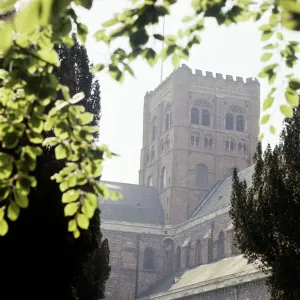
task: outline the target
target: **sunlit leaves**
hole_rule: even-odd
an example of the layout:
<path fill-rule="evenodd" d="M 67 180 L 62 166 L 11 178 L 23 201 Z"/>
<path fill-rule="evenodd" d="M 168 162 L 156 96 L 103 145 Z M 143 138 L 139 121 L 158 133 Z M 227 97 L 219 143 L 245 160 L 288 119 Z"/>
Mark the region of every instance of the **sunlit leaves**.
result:
<path fill-rule="evenodd" d="M 299 100 L 297 92 L 289 87 L 286 89 L 285 96 L 287 103 L 288 103 L 292 106 L 298 106 L 299 102 Z"/>
<path fill-rule="evenodd" d="M 289 118 L 292 117 L 292 110 L 291 106 L 284 104 L 280 106 L 280 110 L 284 116 Z"/>
<path fill-rule="evenodd" d="M 267 122 L 270 120 L 270 116 L 271 115 L 267 114 L 265 115 L 261 118 L 261 119 L 260 123 L 263 124 L 269 123 Z"/>
<path fill-rule="evenodd" d="M 0 42 L 1 40 L 0 47 L 0 58 L 4 56 L 8 50 L 9 50 L 13 43 L 13 37 L 12 39 L 13 33 L 13 28 L 11 23 L 0 21 Z"/>
<path fill-rule="evenodd" d="M 263 107 L 263 111 L 271 107 L 274 101 L 274 98 L 272 97 L 268 97 L 264 100 Z"/>
<path fill-rule="evenodd" d="M 76 215 L 74 214 L 78 211 L 79 207 L 78 203 L 69 203 L 65 206 L 64 211 L 65 216 L 71 216 Z"/>
<path fill-rule="evenodd" d="M 271 53 L 264 53 L 261 58 L 262 63 L 263 62 L 267 62 L 266 61 L 270 60 L 270 58 L 271 58 L 273 54 Z"/>
<path fill-rule="evenodd" d="M 2 219 L 0 222 L 0 236 L 3 236 L 7 234 L 8 230 L 8 225 L 5 219 Z"/>

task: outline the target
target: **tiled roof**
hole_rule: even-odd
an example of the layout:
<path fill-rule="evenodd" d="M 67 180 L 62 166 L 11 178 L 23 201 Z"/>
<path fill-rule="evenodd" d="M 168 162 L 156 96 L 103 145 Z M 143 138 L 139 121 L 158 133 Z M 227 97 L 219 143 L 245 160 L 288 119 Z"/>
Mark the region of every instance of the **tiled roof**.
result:
<path fill-rule="evenodd" d="M 164 214 L 158 195 L 158 193 L 155 187 L 149 187 L 133 184 L 121 183 L 102 181 L 102 183 L 108 185 L 109 189 L 115 191 L 120 192 L 123 196 L 123 198 L 116 201 L 110 200 L 105 200 L 104 203 L 100 204 L 101 214 L 101 219 L 111 221 L 120 221 L 136 223 L 155 224 L 164 224 Z"/>
<path fill-rule="evenodd" d="M 180 277 L 179 281 L 172 286 L 170 290 L 176 289 L 203 282 L 213 280 L 224 277 L 232 275 L 233 276 L 237 276 L 246 274 L 250 274 L 259 272 L 258 267 L 252 264 L 248 264 L 247 260 L 241 255 L 230 257 L 231 258 L 225 258 L 214 263 L 199 266 L 193 269 L 188 270 Z"/>
<path fill-rule="evenodd" d="M 230 201 L 232 181 L 232 177 L 229 177 L 221 182 L 220 185 L 216 186 L 215 190 L 209 193 L 207 197 L 203 200 L 202 204 L 198 207 L 192 215 L 192 217 L 198 216 L 202 216 L 210 213 L 226 206 L 229 205 Z M 248 186 L 250 185 L 254 168 L 254 164 L 253 166 L 247 168 L 239 172 L 239 176 L 240 180 L 246 180 Z"/>

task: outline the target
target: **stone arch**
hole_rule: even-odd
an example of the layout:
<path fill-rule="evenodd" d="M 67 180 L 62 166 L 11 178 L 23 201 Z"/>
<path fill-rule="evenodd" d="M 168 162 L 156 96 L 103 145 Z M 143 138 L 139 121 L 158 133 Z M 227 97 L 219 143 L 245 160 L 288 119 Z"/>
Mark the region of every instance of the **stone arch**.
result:
<path fill-rule="evenodd" d="M 153 248 L 149 247 L 147 247 L 144 251 L 144 258 L 143 265 L 144 269 L 151 270 L 155 269 L 154 268 L 155 258 L 155 252 Z"/>
<path fill-rule="evenodd" d="M 205 108 L 202 111 L 201 121 L 201 125 L 205 126 L 210 127 L 211 121 L 211 114 L 209 110 Z"/>
<path fill-rule="evenodd" d="M 168 103 L 165 108 L 164 111 L 164 127 L 165 131 L 168 131 L 170 128 L 172 124 L 172 107 L 170 103 Z"/>
<path fill-rule="evenodd" d="M 147 181 L 147 186 L 151 187 L 152 185 L 153 187 L 153 178 L 150 174 Z"/>
<path fill-rule="evenodd" d="M 231 152 L 235 151 L 236 145 L 235 141 L 232 137 L 228 137 L 227 139 L 226 137 L 225 143 L 225 147 L 226 151 L 230 151 Z"/>
<path fill-rule="evenodd" d="M 213 148 L 213 137 L 210 135 L 205 135 L 204 140 L 204 148 Z"/>
<path fill-rule="evenodd" d="M 207 186 L 208 182 L 208 168 L 205 164 L 201 164 L 201 163 L 196 166 L 196 185 L 199 186 Z"/>
<path fill-rule="evenodd" d="M 155 115 L 152 119 L 151 124 L 151 143 L 155 141 L 157 134 L 157 118 Z"/>
<path fill-rule="evenodd" d="M 163 166 L 161 170 L 160 177 L 160 187 L 162 191 L 166 188 L 166 168 Z"/>
<path fill-rule="evenodd" d="M 233 130 L 241 132 L 245 132 L 246 130 L 246 114 L 243 108 L 237 105 L 230 105 L 226 111 L 225 116 L 225 129 L 228 130 Z"/>
<path fill-rule="evenodd" d="M 195 265 L 199 265 L 201 264 L 202 256 L 202 252 L 201 254 L 202 248 L 201 241 L 200 239 L 196 241 L 195 257 Z"/>
<path fill-rule="evenodd" d="M 197 107 L 193 107 L 191 108 L 190 117 L 190 123 L 195 125 L 199 125 L 200 121 L 200 117 L 199 110 Z"/>

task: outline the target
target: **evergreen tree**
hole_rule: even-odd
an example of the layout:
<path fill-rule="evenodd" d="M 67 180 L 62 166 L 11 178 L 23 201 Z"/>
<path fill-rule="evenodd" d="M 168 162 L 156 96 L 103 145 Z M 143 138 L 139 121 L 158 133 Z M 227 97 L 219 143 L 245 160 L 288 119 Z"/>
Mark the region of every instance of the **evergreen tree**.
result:
<path fill-rule="evenodd" d="M 272 149 L 269 144 L 263 155 L 260 143 L 258 145 L 254 160 L 255 166 L 251 186 L 247 188 L 246 183 L 239 180 L 236 169 L 233 174 L 230 215 L 235 229 L 235 243 L 248 260 L 252 262 L 256 260 L 260 261 L 260 268 L 269 275 L 267 282 L 272 300 L 294 300 L 299 299 L 300 293 L 299 283 L 300 277 L 300 190 L 299 186 L 300 174 L 300 109 L 296 108 L 292 119 L 285 119 L 285 127 L 281 135 L 280 145 Z"/>

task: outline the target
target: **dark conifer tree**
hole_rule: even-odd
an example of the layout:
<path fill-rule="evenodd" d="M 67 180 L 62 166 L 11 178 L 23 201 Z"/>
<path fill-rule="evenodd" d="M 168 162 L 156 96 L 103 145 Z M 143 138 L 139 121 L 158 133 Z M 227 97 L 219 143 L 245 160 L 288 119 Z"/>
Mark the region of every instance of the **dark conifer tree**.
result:
<path fill-rule="evenodd" d="M 252 263 L 256 258 L 260 263 L 261 269 L 269 275 L 267 282 L 272 300 L 294 300 L 299 299 L 300 295 L 299 283 L 300 279 L 300 189 L 299 185 L 300 175 L 300 109 L 296 108 L 292 119 L 285 119 L 285 127 L 281 135 L 280 144 L 273 149 L 268 145 L 263 156 L 260 143 L 254 157 L 255 166 L 251 186 L 247 189 L 246 182 L 240 182 L 236 169 L 233 173 L 233 178 L 230 215 L 235 229 L 235 241 L 238 247 Z"/>

